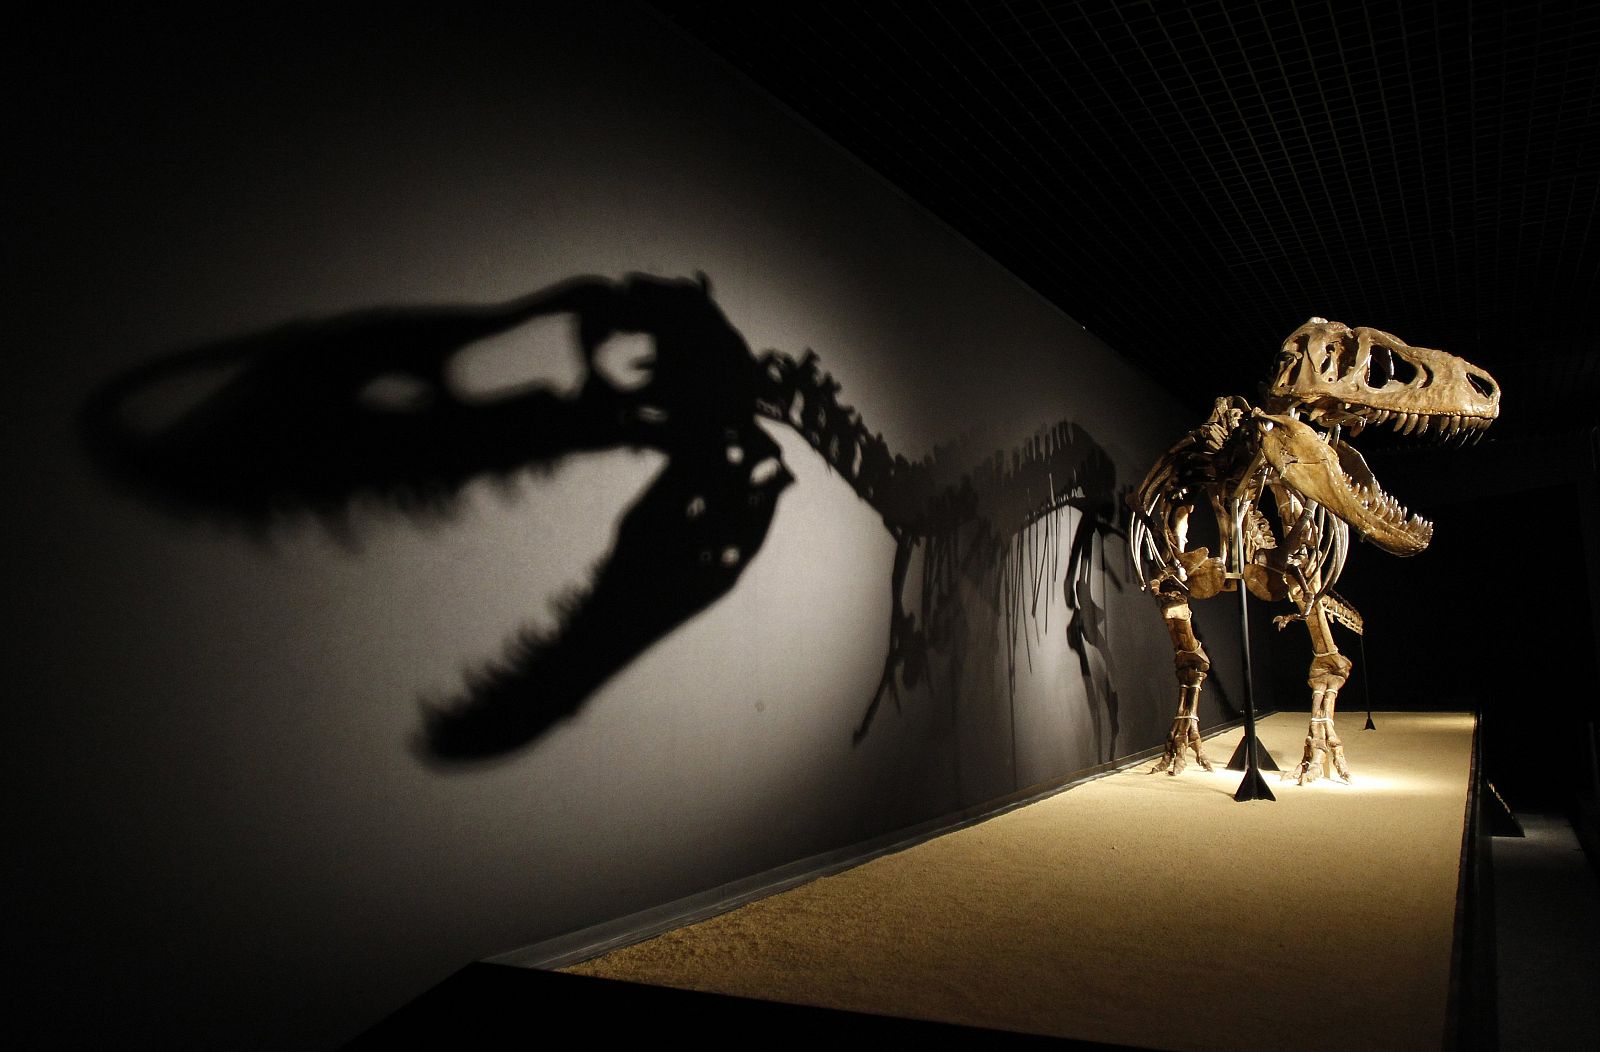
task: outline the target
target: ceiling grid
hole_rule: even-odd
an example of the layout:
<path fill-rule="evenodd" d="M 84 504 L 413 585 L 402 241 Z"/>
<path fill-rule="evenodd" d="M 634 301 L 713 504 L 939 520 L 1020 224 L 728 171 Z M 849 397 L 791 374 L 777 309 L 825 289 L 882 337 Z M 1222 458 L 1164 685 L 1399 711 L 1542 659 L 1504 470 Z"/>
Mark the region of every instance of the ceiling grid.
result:
<path fill-rule="evenodd" d="M 1509 393 L 1493 438 L 1582 430 L 1600 421 L 1594 305 L 1600 301 L 1600 246 L 1593 215 L 1600 198 L 1600 4 L 1561 0 L 1506 4 L 1490 0 L 1192 0 L 945 0 L 935 3 L 795 3 L 780 9 L 684 0 L 653 0 L 662 14 L 853 153 L 1198 409 L 1221 391 L 1254 391 L 1283 336 L 1311 314 L 1383 328 L 1420 345 L 1444 347 L 1489 368 Z"/>

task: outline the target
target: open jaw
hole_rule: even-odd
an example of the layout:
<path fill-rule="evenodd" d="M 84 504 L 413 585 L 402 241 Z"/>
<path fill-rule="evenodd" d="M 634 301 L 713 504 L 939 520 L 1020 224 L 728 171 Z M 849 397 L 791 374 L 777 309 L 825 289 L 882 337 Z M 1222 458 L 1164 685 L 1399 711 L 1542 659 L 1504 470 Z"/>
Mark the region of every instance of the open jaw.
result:
<path fill-rule="evenodd" d="M 1352 527 L 1366 539 L 1392 554 L 1404 556 L 1420 553 L 1430 544 L 1434 526 L 1429 520 L 1411 512 L 1380 487 L 1361 454 L 1351 446 L 1289 416 L 1261 414 L 1262 450 L 1284 483 L 1303 498 L 1320 505 Z"/>
<path fill-rule="evenodd" d="M 1393 335 L 1370 327 L 1354 328 L 1314 316 L 1285 340 L 1267 390 L 1266 410 L 1258 415 L 1263 452 L 1286 485 L 1338 516 L 1369 541 L 1396 555 L 1412 555 L 1426 549 L 1434 526 L 1382 490 L 1360 454 L 1340 438 L 1356 436 L 1369 426 L 1390 424 L 1398 434 L 1441 442 L 1474 440 L 1498 417 L 1500 392 L 1496 381 L 1482 368 L 1445 351 L 1411 346 Z"/>

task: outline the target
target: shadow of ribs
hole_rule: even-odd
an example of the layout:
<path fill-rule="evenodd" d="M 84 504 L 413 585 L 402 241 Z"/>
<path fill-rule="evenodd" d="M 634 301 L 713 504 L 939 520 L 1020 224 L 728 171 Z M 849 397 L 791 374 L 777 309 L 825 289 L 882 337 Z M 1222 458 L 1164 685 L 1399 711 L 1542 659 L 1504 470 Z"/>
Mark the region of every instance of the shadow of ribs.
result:
<path fill-rule="evenodd" d="M 870 432 L 854 409 L 836 400 L 841 385 L 820 368 L 818 356 L 809 351 L 799 360 L 770 350 L 761 359 L 768 386 L 759 403 L 762 415 L 793 428 L 880 517 L 897 544 L 892 574 L 889 641 L 879 684 L 853 736 L 857 743 L 865 737 L 886 695 L 898 701 L 901 682 L 912 688 L 930 679 L 930 655 L 958 648 L 972 621 L 962 584 L 975 585 L 991 617 L 1003 620 L 1008 682 L 1015 689 L 1017 641 L 1030 648 L 1025 618 L 1038 617 L 1042 598 L 1047 629 L 1051 590 L 1060 570 L 1066 511 L 1079 512 L 1076 534 L 1068 542 L 1064 595 L 1070 616 L 1068 642 L 1087 666 L 1090 647 L 1104 651 L 1102 663 L 1109 668 L 1102 609 L 1093 603 L 1087 578 L 1094 537 L 1115 533 L 1112 516 L 1115 469 L 1107 455 L 1082 428 L 1066 420 L 1040 431 L 1009 452 L 995 451 L 974 464 L 961 442 L 942 445 L 916 462 L 891 452 L 881 434 Z M 906 595 L 916 557 L 920 556 L 920 585 L 914 598 Z M 1114 739 L 1115 709 L 1110 683 L 1101 691 L 1112 715 Z"/>

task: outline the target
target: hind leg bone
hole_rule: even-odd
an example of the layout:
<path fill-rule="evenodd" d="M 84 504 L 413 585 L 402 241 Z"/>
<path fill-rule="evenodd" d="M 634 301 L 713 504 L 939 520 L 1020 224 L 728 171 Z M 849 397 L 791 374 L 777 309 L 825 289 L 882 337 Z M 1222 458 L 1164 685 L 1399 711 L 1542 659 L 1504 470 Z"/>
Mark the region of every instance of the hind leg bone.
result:
<path fill-rule="evenodd" d="M 1353 666 L 1352 662 L 1336 649 L 1327 617 L 1319 604 L 1306 618 L 1315 656 L 1312 660 L 1307 681 L 1312 691 L 1311 717 L 1301 762 L 1284 776 L 1293 778 L 1303 785 L 1327 773 L 1348 783 L 1351 779 L 1342 744 L 1333 723 L 1337 697 Z"/>
<path fill-rule="evenodd" d="M 1171 775 L 1177 775 L 1186 765 L 1184 754 L 1185 749 L 1192 751 L 1196 762 L 1209 772 L 1215 768 L 1204 755 L 1199 727 L 1198 704 L 1202 686 L 1210 666 L 1208 656 L 1193 630 L 1191 610 L 1186 599 L 1163 599 L 1162 609 L 1164 620 L 1174 647 L 1176 676 L 1180 687 L 1179 703 L 1163 756 L 1151 773 L 1165 771 Z"/>

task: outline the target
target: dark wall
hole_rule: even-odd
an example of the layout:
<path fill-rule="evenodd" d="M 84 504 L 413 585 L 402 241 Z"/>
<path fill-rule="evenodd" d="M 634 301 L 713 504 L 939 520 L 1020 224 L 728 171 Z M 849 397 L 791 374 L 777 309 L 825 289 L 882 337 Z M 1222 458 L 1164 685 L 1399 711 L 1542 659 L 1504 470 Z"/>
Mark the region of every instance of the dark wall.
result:
<path fill-rule="evenodd" d="M 1580 503 L 1587 481 L 1475 496 L 1473 478 L 1457 477 L 1458 496 L 1421 509 L 1437 524 L 1431 548 L 1413 559 L 1395 560 L 1359 546 L 1340 589 L 1364 614 L 1367 622 L 1366 671 L 1356 670 L 1346 705 L 1364 706 L 1362 691 L 1370 683 L 1373 704 L 1380 709 L 1470 711 L 1483 713 L 1485 762 L 1489 777 L 1514 808 L 1560 810 L 1587 789 L 1591 766 L 1587 738 L 1595 713 L 1586 685 L 1597 675 L 1585 546 Z"/>
<path fill-rule="evenodd" d="M 5 774 L 13 830 L 7 914 L 25 919 L 12 951 L 32 976 L 19 1002 L 55 1019 L 63 1040 L 148 1032 L 179 1043 L 316 1047 L 347 1037 L 464 964 L 978 804 L 1159 742 L 1175 696 L 1164 632 L 1114 533 L 1081 532 L 1190 422 L 1100 343 L 853 161 L 637 8 L 591 4 L 486 22 L 452 14 L 399 23 L 216 14 L 203 22 L 30 25 L 9 97 L 20 181 L 11 194 L 5 401 L 9 708 L 20 719 Z M 753 351 L 816 352 L 843 402 L 907 464 L 933 464 L 921 509 L 970 483 L 977 496 L 955 519 L 892 524 L 795 425 L 744 414 L 794 477 L 732 586 L 673 620 L 652 541 L 629 542 L 629 516 L 694 459 L 685 445 L 619 433 L 582 443 L 530 412 L 528 428 L 555 446 L 465 477 L 423 508 L 375 485 L 328 510 L 285 465 L 330 478 L 363 456 L 406 471 L 412 462 L 347 420 L 331 378 L 355 353 L 390 354 L 370 338 L 373 309 L 403 306 L 459 320 L 461 305 L 500 305 L 582 274 L 618 283 L 631 273 L 710 280 L 710 301 Z M 660 636 L 619 654 L 549 730 L 487 762 L 452 763 L 417 754 L 423 703 L 455 698 L 523 632 L 561 637 L 574 603 L 632 543 L 639 606 L 667 619 Z M 429 347 L 455 390 L 569 413 L 584 378 L 573 318 L 545 315 L 495 338 Z M 903 592 L 927 634 L 891 668 L 898 699 L 882 695 L 898 548 L 910 544 Z M 153 430 L 107 442 L 107 391 L 150 395 Z M 1237 700 L 1237 647 L 1226 615 L 1200 614 L 1223 684 Z M 1097 467 L 1076 497 L 1031 470 L 1068 450 Z M 1103 630 L 1074 650 L 1065 587 L 1079 578 Z M 931 621 L 916 601 L 935 549 L 949 556 Z M 681 396 L 725 389 L 725 374 L 690 364 Z M 634 615 L 620 570 L 609 585 L 619 634 Z M 185 429 L 181 456 L 161 460 L 163 436 Z M 186 363 L 144 385 L 152 362 Z"/>

